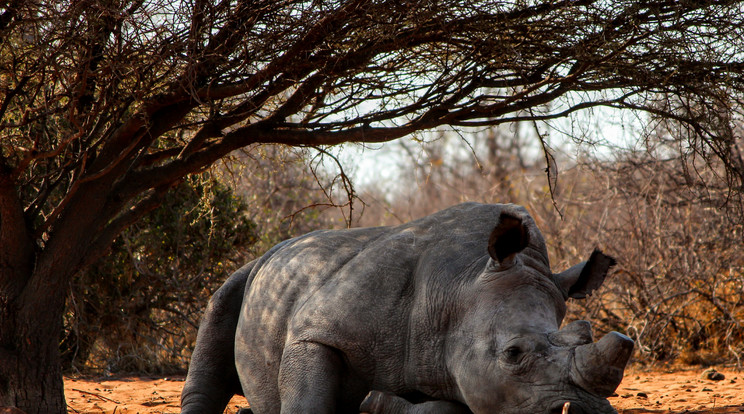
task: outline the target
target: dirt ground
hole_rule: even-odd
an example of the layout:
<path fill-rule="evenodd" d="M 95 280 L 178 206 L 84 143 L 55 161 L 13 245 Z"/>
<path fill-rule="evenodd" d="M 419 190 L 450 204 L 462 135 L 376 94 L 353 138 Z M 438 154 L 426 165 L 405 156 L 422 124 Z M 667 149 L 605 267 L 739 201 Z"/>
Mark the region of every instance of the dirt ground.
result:
<path fill-rule="evenodd" d="M 700 368 L 677 368 L 673 370 L 645 370 L 631 367 L 617 391 L 617 396 L 610 398 L 610 402 L 622 414 L 657 413 L 688 413 L 744 413 L 744 372 L 731 369 L 717 369 L 723 377 L 712 381 Z M 123 378 L 64 378 L 69 413 L 92 414 L 162 414 L 179 413 L 179 399 L 183 381 L 182 377 L 166 378 L 127 377 Z M 238 407 L 247 405 L 244 398 L 236 397 L 230 403 L 225 413 L 234 414 Z"/>

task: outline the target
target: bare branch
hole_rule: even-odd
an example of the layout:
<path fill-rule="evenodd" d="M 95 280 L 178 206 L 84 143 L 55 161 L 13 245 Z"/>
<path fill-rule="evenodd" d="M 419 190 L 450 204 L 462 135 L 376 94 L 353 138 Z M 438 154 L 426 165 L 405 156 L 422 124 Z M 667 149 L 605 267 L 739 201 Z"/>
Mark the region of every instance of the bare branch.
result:
<path fill-rule="evenodd" d="M 152 190 L 133 206 L 120 214 L 109 222 L 96 236 L 87 248 L 88 253 L 80 265 L 81 268 L 89 266 L 104 254 L 108 249 L 113 241 L 123 230 L 160 205 L 169 187 L 162 187 Z"/>

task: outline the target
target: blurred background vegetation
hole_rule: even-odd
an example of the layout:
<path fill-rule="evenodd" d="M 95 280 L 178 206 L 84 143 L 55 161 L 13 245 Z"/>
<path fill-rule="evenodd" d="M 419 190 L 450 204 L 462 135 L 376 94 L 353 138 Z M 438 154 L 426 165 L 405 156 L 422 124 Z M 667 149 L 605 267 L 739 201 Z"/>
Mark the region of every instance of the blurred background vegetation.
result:
<path fill-rule="evenodd" d="M 744 255 L 740 204 L 729 201 L 730 191 L 720 165 L 662 135 L 647 136 L 630 149 L 592 152 L 555 147 L 556 160 L 547 160 L 562 170 L 556 177 L 545 176 L 546 160 L 539 148 L 532 148 L 531 127 L 518 124 L 509 127 L 486 129 L 467 138 L 447 131 L 386 145 L 378 151 L 363 150 L 369 162 L 360 168 L 359 157 L 278 146 L 258 146 L 237 153 L 210 171 L 185 179 L 162 206 L 117 239 L 111 254 L 74 280 L 61 346 L 68 372 L 136 373 L 184 373 L 195 339 L 199 318 L 207 300 L 231 272 L 280 241 L 316 229 L 399 224 L 463 201 L 510 202 L 525 205 L 544 232 L 554 270 L 562 270 L 586 258 L 595 246 L 617 257 L 619 264 L 605 286 L 587 301 L 570 300 L 568 320 L 591 319 L 596 336 L 615 329 L 636 339 L 635 364 L 740 364 L 744 349 Z"/>

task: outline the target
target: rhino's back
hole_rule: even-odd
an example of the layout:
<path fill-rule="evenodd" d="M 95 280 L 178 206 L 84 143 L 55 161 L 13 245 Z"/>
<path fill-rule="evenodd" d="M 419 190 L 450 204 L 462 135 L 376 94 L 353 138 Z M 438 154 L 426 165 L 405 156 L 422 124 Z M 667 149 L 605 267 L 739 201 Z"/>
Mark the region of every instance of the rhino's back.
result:
<path fill-rule="evenodd" d="M 255 269 L 252 283 L 247 287 L 236 338 L 239 371 L 250 372 L 251 379 L 241 377 L 244 388 L 256 388 L 256 394 L 272 393 L 284 345 L 297 341 L 319 342 L 343 351 L 356 370 L 373 373 L 373 381 L 395 381 L 379 372 L 394 370 L 394 365 L 403 363 L 411 298 L 431 278 L 447 279 L 473 276 L 482 270 L 487 258 L 487 240 L 502 211 L 507 208 L 531 220 L 523 209 L 514 206 L 465 203 L 399 226 L 340 230 L 317 231 L 289 241 L 267 255 Z M 538 231 L 536 243 L 543 243 Z M 385 359 L 381 368 L 379 359 Z"/>
<path fill-rule="evenodd" d="M 313 299 L 337 306 L 345 320 L 349 317 L 348 308 L 375 302 L 378 311 L 387 297 L 399 297 L 411 288 L 417 273 L 423 270 L 430 272 L 455 274 L 466 264 L 480 259 L 487 260 L 487 240 L 502 211 L 506 208 L 527 214 L 519 207 L 509 205 L 464 203 L 399 226 L 316 231 L 285 242 L 277 249 L 268 253 L 254 270 L 254 277 L 246 292 L 244 309 L 261 309 L 261 318 L 255 320 L 263 325 L 269 322 L 286 323 Z M 319 315 L 315 312 L 315 324 L 335 314 Z M 346 294 L 354 296 L 354 301 L 344 301 Z M 249 314 L 244 313 L 244 318 L 249 319 Z"/>

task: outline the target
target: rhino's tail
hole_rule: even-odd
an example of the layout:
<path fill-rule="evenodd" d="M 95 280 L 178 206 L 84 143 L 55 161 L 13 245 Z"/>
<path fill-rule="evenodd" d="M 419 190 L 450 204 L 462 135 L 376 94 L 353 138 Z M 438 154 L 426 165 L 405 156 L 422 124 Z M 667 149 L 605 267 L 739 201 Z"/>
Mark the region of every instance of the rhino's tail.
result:
<path fill-rule="evenodd" d="M 253 261 L 235 272 L 215 293 L 210 300 L 204 314 L 198 331 L 196 344 L 192 356 L 181 397 L 182 414 L 222 414 L 230 399 L 236 394 L 242 394 L 234 357 L 234 340 L 245 288 L 256 262 Z"/>

